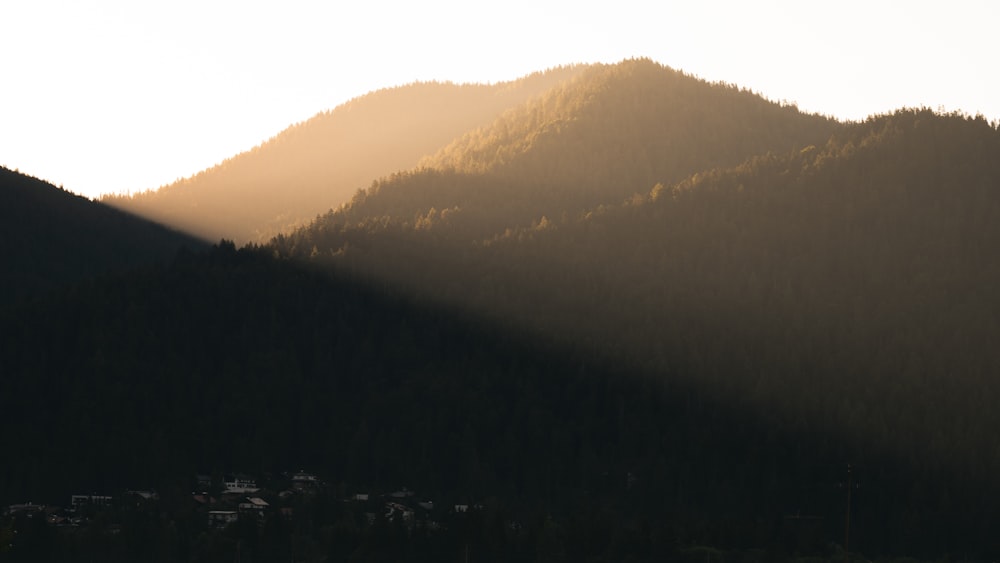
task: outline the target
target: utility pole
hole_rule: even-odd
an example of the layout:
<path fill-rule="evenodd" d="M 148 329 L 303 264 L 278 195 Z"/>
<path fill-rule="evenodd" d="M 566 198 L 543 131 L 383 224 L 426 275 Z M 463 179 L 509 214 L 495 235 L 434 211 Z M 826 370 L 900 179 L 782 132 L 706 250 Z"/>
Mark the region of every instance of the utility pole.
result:
<path fill-rule="evenodd" d="M 845 524 L 845 541 L 844 548 L 845 552 L 844 559 L 845 563 L 849 563 L 849 540 L 850 524 L 851 502 L 852 476 L 850 463 L 847 466 L 847 498 Z"/>

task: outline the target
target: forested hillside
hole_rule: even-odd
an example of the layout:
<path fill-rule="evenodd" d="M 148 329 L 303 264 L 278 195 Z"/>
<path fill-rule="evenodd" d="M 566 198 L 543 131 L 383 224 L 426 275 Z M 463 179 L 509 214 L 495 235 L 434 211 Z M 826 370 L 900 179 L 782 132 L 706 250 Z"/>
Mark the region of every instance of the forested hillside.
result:
<path fill-rule="evenodd" d="M 290 545 L 340 559 L 384 560 L 390 548 L 422 561 L 458 558 L 471 546 L 481 557 L 496 561 L 552 560 L 639 561 L 688 558 L 701 546 L 782 560 L 795 554 L 835 555 L 841 534 L 847 461 L 868 487 L 857 494 L 853 547 L 869 553 L 928 555 L 974 546 L 977 554 L 993 553 L 997 546 L 978 524 L 994 517 L 990 503 L 966 501 L 996 490 L 953 480 L 956 474 L 937 467 L 917 466 L 813 425 L 789 426 L 788 418 L 723 399 L 677 373 L 644 374 L 601 360 L 584 342 L 564 348 L 526 339 L 487 324 L 412 303 L 401 295 L 270 259 L 268 250 L 240 250 L 225 242 L 206 255 L 180 254 L 170 266 L 82 285 L 43 302 L 0 315 L 0 365 L 6 386 L 0 404 L 7 457 L 0 479 L 0 505 L 29 499 L 54 503 L 74 492 L 153 488 L 165 495 L 157 517 L 138 512 L 121 523 L 121 536 L 108 536 L 101 521 L 13 553 L 22 558 L 133 560 L 205 560 L 211 552 L 210 529 L 185 496 L 191 475 L 236 470 L 271 476 L 290 467 L 310 467 L 342 492 L 408 486 L 447 506 L 460 503 L 481 505 L 484 512 L 459 528 L 402 532 L 394 544 L 365 545 L 369 525 L 346 516 L 339 497 L 328 498 L 290 524 L 236 527 L 220 537 L 244 538 L 244 558 Z"/>
<path fill-rule="evenodd" d="M 414 167 L 421 158 L 431 154 L 467 131 L 493 121 L 502 111 L 521 103 L 582 71 L 582 66 L 551 69 L 510 82 L 490 84 L 417 83 L 370 93 L 291 127 L 261 145 L 191 177 L 163 187 L 130 196 L 106 196 L 104 202 L 212 240 L 226 238 L 240 242 L 262 242 L 281 231 L 299 226 L 349 200 L 357 190 L 369 184 L 372 180 Z"/>
<path fill-rule="evenodd" d="M 957 494 L 964 485 L 989 490 L 995 482 L 990 469 L 1000 463 L 994 429 L 1000 423 L 990 405 L 1000 399 L 1000 356 L 992 344 L 1000 335 L 1000 269 L 991 250 L 1000 240 L 1000 132 L 983 120 L 909 109 L 841 129 L 825 142 L 778 154 L 759 155 L 734 168 L 702 171 L 680 182 L 659 184 L 647 194 L 618 205 L 605 205 L 579 217 L 512 227 L 502 236 L 476 243 L 450 233 L 446 218 L 426 230 L 404 215 L 338 225 L 335 214 L 273 245 L 279 254 L 350 269 L 457 308 L 480 312 L 547 341 L 580 343 L 662 378 L 680 378 L 808 434 L 834 431 L 851 442 L 902 457 L 917 472 L 954 471 L 962 480 L 927 483 L 919 498 L 974 504 L 976 497 Z M 478 177 L 476 189 L 490 189 L 489 178 Z"/>
<path fill-rule="evenodd" d="M 506 306 L 531 323 L 542 318 L 545 332 L 600 342 L 622 356 L 688 374 L 762 409 L 778 408 L 795 414 L 803 424 L 831 424 L 855 437 L 905 452 L 917 464 L 954 464 L 980 481 L 990 481 L 989 467 L 995 466 L 994 411 L 988 405 L 999 396 L 1000 355 L 997 350 L 1000 272 L 991 247 L 1000 240 L 1000 163 L 1000 134 L 983 121 L 911 110 L 871 120 L 833 138 L 828 144 L 782 155 L 754 158 L 736 169 L 703 173 L 675 185 L 655 188 L 647 200 L 604 210 L 565 228 L 521 233 L 532 241 L 505 240 L 491 247 L 485 263 L 502 263 L 507 276 L 490 290 L 514 297 Z M 498 301 L 480 296 L 480 304 Z"/>
<path fill-rule="evenodd" d="M 847 397 L 814 392 L 816 386 L 860 386 L 871 394 L 881 380 L 896 394 L 929 378 L 972 377 L 962 391 L 987 383 L 997 361 L 988 344 L 996 334 L 997 283 L 1000 279 L 991 244 L 999 239 L 1000 133 L 983 121 L 919 111 L 904 111 L 850 127 L 819 146 L 753 158 L 738 167 L 702 172 L 619 205 L 604 206 L 573 219 L 509 228 L 506 235 L 485 241 L 456 244 L 447 215 L 428 230 L 402 216 L 341 226 L 333 215 L 273 244 L 278 253 L 347 267 L 419 291 L 423 295 L 531 326 L 552 338 L 594 341 L 610 352 L 658 368 L 682 365 L 741 395 L 751 390 L 770 402 L 776 394 L 798 405 Z M 889 420 L 868 427 L 870 413 L 857 421 L 859 433 L 896 428 Z M 480 192 L 495 187 L 482 177 L 469 184 Z M 776 383 L 780 373 L 792 379 Z"/>
<path fill-rule="evenodd" d="M 420 163 L 422 167 L 376 182 L 348 205 L 327 215 L 322 222 L 327 225 L 360 223 L 378 219 L 428 228 L 438 221 L 448 221 L 447 237 L 469 239 L 486 238 L 545 219 L 550 222 L 575 217 L 601 204 L 617 204 L 630 197 L 647 193 L 656 182 L 675 183 L 696 172 L 723 166 L 735 166 L 753 155 L 786 151 L 814 143 L 823 143 L 841 124 L 822 117 L 800 113 L 796 108 L 777 104 L 731 86 L 707 83 L 644 59 L 609 65 L 595 65 L 522 105 L 507 112 L 490 125 L 471 132 Z"/>
<path fill-rule="evenodd" d="M 193 249 L 205 246 L 203 242 L 63 190 L 39 179 L 0 167 L 0 250 L 3 256 L 3 268 L 0 272 L 0 306 L 21 298 L 41 294 L 62 284 L 170 259 L 182 245 Z"/>

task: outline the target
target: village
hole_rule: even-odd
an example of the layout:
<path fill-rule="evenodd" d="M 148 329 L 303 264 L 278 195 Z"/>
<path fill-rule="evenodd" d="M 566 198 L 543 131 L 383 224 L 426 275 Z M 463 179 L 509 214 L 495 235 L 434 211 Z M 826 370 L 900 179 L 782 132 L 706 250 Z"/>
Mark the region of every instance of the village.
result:
<path fill-rule="evenodd" d="M 256 477 L 243 473 L 234 473 L 215 478 L 206 474 L 195 475 L 192 480 L 194 488 L 186 500 L 185 512 L 197 514 L 197 520 L 208 530 L 223 530 L 240 522 L 254 522 L 261 526 L 274 519 L 294 521 L 296 507 L 319 496 L 328 497 L 337 492 L 315 474 L 300 470 L 269 477 L 266 486 L 260 486 Z M 67 505 L 26 502 L 3 507 L 2 520 L 16 534 L 18 523 L 42 521 L 46 526 L 67 530 L 90 526 L 96 518 L 102 518 L 102 532 L 112 535 L 120 533 L 124 523 L 114 520 L 128 518 L 130 514 L 160 511 L 161 497 L 156 490 L 129 490 L 116 494 L 71 494 Z M 411 530 L 418 525 L 432 531 L 441 529 L 445 520 L 470 512 L 469 504 L 436 505 L 434 501 L 404 487 L 386 492 L 354 492 L 337 497 L 338 501 L 349 507 L 352 512 L 363 514 L 365 522 L 370 525 L 380 518 L 388 522 L 396 522 Z M 474 504 L 471 510 L 482 509 L 482 504 Z"/>

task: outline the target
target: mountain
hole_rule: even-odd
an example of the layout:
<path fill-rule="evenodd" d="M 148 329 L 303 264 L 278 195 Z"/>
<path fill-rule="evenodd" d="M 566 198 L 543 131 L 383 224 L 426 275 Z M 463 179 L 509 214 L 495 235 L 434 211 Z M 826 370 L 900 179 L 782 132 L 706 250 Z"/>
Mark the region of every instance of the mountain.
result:
<path fill-rule="evenodd" d="M 4 268 L 0 280 L 0 294 L 6 303 L 31 295 L 37 295 L 63 284 L 95 276 L 124 270 L 171 258 L 182 247 L 194 249 L 206 246 L 203 242 L 61 189 L 39 179 L 0 167 L 0 248 L 4 257 Z"/>
<path fill-rule="evenodd" d="M 997 424 L 985 403 L 1000 393 L 989 377 L 1000 365 L 989 343 L 999 336 L 992 312 L 1000 302 L 1000 271 L 990 251 L 999 239 L 1000 208 L 997 128 L 980 119 L 910 109 L 852 124 L 840 124 L 771 103 L 731 87 L 703 83 L 645 60 L 588 70 L 427 159 L 423 168 L 378 181 L 345 206 L 270 244 L 277 254 L 321 266 L 343 269 L 460 311 L 471 311 L 546 341 L 587 345 L 624 364 L 667 377 L 685 377 L 755 410 L 785 413 L 804 425 L 820 424 L 929 464 L 960 465 L 971 457 L 978 461 L 962 470 L 995 464 L 993 436 L 980 430 Z M 697 147 L 693 156 L 673 162 L 670 147 Z M 934 409 L 949 413 L 941 418 L 920 415 Z M 989 481 L 978 469 L 969 482 Z"/>
<path fill-rule="evenodd" d="M 325 225 L 350 225 L 376 218 L 425 227 L 446 215 L 453 235 L 461 224 L 463 237 L 484 239 L 546 218 L 549 222 L 577 216 L 603 204 L 616 204 L 637 194 L 645 194 L 658 182 L 670 184 L 699 171 L 738 164 L 753 155 L 785 151 L 826 140 L 841 124 L 826 118 L 801 113 L 794 107 L 782 106 L 732 86 L 708 83 L 642 58 L 611 65 L 593 65 L 537 97 L 506 112 L 490 125 L 471 131 L 423 161 L 419 168 L 378 181 L 322 220 Z"/>
<path fill-rule="evenodd" d="M 685 374 L 762 409 L 778 409 L 833 424 L 841 431 L 920 459 L 921 463 L 964 464 L 970 456 L 986 467 L 994 463 L 995 437 L 985 430 L 998 424 L 988 403 L 1000 396 L 1000 387 L 991 375 L 1000 369 L 1000 355 L 990 343 L 1000 336 L 995 314 L 1000 303 L 1000 268 L 991 250 L 1000 240 L 1000 165 L 1000 133 L 984 121 L 926 111 L 903 111 L 850 127 L 823 144 L 779 155 L 758 156 L 735 168 L 700 173 L 684 181 L 655 188 L 646 198 L 606 209 L 559 228 L 522 230 L 483 251 L 494 281 L 480 283 L 475 307 L 485 309 L 495 302 L 497 315 L 512 316 L 547 333 L 601 344 L 623 358 Z M 425 256 L 423 273 L 438 270 Z M 988 475 L 977 473 L 974 480 L 989 481 Z M 442 284 L 428 276 L 430 288 Z"/>
<path fill-rule="evenodd" d="M 382 176 L 414 167 L 422 157 L 434 152 L 471 129 L 487 124 L 508 108 L 516 106 L 584 70 L 580 65 L 539 72 L 515 81 L 490 84 L 417 83 L 373 92 L 291 127 L 262 144 L 198 174 L 159 189 L 128 196 L 105 196 L 103 202 L 211 240 L 226 238 L 241 243 L 249 241 L 262 242 L 277 233 L 301 225 L 350 199 L 359 188 Z"/>
<path fill-rule="evenodd" d="M 991 311 L 1000 303 L 1000 269 L 991 251 L 1000 238 L 1000 166 L 1000 134 L 985 121 L 910 109 L 840 129 L 823 143 L 750 158 L 736 167 L 702 171 L 674 184 L 659 184 L 644 195 L 567 219 L 524 225 L 511 222 L 502 236 L 471 240 L 444 212 L 429 229 L 402 215 L 338 223 L 339 212 L 272 244 L 282 254 L 319 264 L 328 263 L 409 288 L 423 296 L 532 329 L 549 339 L 590 342 L 623 359 L 668 371 L 679 366 L 738 395 L 827 412 L 828 420 L 851 419 L 850 404 L 818 406 L 817 401 L 848 401 L 843 389 L 866 388 L 864 394 L 899 394 L 899 380 L 935 382 L 922 393 L 969 377 L 955 392 L 992 386 L 987 377 L 1000 361 L 988 343 L 998 335 Z M 480 179 L 464 184 L 478 190 L 518 188 Z M 854 431 L 871 435 L 868 417 L 861 417 Z M 881 419 L 876 426 L 888 432 L 893 422 Z"/>
<path fill-rule="evenodd" d="M 898 558 L 992 560 L 1000 553 L 997 467 L 1000 352 L 1000 269 L 993 251 L 1000 239 L 1000 130 L 981 119 L 909 109 L 849 124 L 803 113 L 725 84 L 709 84 L 646 60 L 565 69 L 562 77 L 427 151 L 413 167 L 382 173 L 348 203 L 262 245 L 227 242 L 113 275 L 91 278 L 0 310 L 0 421 L 7 453 L 0 476 L 0 505 L 76 492 L 156 486 L 163 498 L 148 511 L 124 503 L 65 533 L 13 516 L 0 519 L 0 552 L 17 560 L 224 560 L 449 561 L 782 561 Z M 261 475 L 264 494 L 282 514 L 214 530 L 190 496 L 192 473 L 239 470 Z M 395 516 L 397 499 L 353 504 L 357 491 L 414 491 L 437 506 L 418 522 Z M 298 466 L 317 472 L 328 484 L 314 495 L 290 493 L 281 472 Z"/>
<path fill-rule="evenodd" d="M 983 120 L 922 110 L 905 110 L 837 128 L 822 142 L 750 157 L 736 166 L 700 171 L 616 204 L 603 204 L 585 213 L 526 225 L 512 220 L 501 234 L 482 239 L 502 221 L 475 232 L 440 212 L 430 224 L 417 222 L 405 212 L 343 221 L 352 208 L 330 214 L 307 228 L 271 243 L 280 255 L 363 275 L 379 283 L 402 288 L 460 311 L 475 312 L 543 341 L 581 345 L 620 365 L 670 380 L 684 379 L 711 396 L 725 398 L 780 425 L 800 429 L 807 435 L 838 434 L 852 444 L 897 456 L 921 472 L 952 471 L 949 481 L 923 487 L 918 497 L 940 506 L 958 502 L 986 522 L 997 516 L 981 499 L 996 484 L 989 469 L 999 463 L 994 402 L 1000 399 L 1000 355 L 992 344 L 1000 337 L 1000 268 L 992 251 L 1000 241 L 1000 131 Z M 420 172 L 426 178 L 439 173 L 450 191 L 519 190 L 508 177 L 492 183 L 489 175 Z M 890 532 L 892 518 L 879 533 L 919 545 L 928 540 Z M 479 208 L 476 222 L 485 224 L 494 216 Z M 377 204 L 382 190 L 367 195 Z"/>

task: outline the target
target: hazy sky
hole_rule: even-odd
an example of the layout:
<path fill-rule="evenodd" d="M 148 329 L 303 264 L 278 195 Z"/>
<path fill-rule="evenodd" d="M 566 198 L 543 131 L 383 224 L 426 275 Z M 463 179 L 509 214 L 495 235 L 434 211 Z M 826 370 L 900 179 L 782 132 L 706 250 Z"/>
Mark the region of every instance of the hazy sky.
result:
<path fill-rule="evenodd" d="M 372 90 L 420 80 L 496 82 L 558 65 L 580 62 L 612 62 L 642 56 L 704 78 L 747 86 L 772 99 L 796 102 L 802 109 L 854 120 L 903 106 L 941 107 L 1000 119 L 999 3 L 993 0 L 812 2 L 805 0 L 550 2 L 544 0 L 470 1 L 222 1 L 0 0 L 0 163 L 87 195 L 150 189 L 193 174 L 264 141 L 286 127 Z"/>

